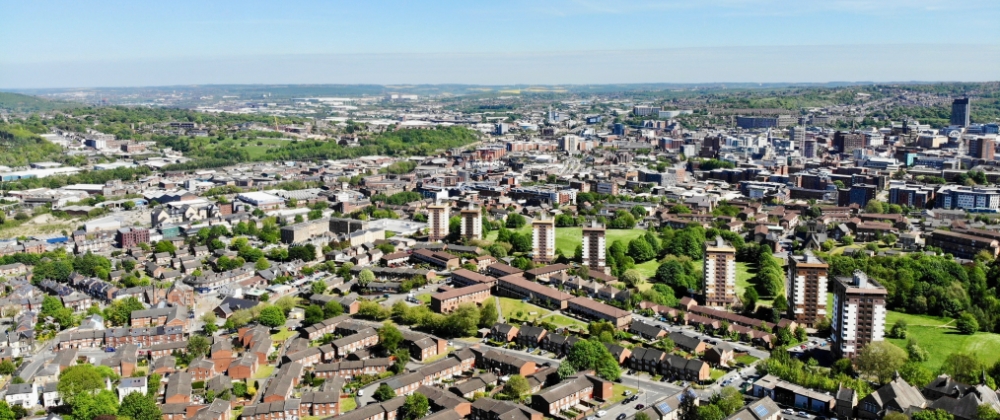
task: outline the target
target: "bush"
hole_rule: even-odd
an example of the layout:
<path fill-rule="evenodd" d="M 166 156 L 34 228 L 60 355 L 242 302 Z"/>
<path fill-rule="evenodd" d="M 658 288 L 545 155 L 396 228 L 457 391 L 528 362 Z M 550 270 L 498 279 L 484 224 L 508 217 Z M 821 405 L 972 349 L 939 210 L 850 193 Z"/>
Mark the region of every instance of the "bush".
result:
<path fill-rule="evenodd" d="M 205 387 L 205 382 L 203 381 L 194 381 L 196 382 L 192 382 L 191 387 L 192 385 L 192 389 L 204 389 Z"/>

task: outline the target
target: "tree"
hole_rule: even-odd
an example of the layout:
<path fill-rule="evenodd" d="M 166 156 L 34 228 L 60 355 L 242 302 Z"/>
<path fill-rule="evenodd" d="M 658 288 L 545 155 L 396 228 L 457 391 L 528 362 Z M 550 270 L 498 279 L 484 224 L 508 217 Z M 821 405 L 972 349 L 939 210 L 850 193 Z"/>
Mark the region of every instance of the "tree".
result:
<path fill-rule="evenodd" d="M 525 378 L 520 375 L 511 375 L 504 387 L 503 391 L 505 395 L 511 399 L 518 400 L 530 390 L 530 386 Z"/>
<path fill-rule="evenodd" d="M 578 371 L 592 369 L 596 372 L 598 376 L 610 381 L 615 381 L 620 377 L 621 371 L 617 360 L 598 339 L 593 338 L 589 340 L 581 340 L 574 344 L 571 348 L 565 362 L 571 364 L 573 368 Z"/>
<path fill-rule="evenodd" d="M 395 391 L 390 387 L 387 384 L 383 383 L 376 390 L 373 397 L 376 401 L 382 402 L 387 401 L 396 397 Z"/>
<path fill-rule="evenodd" d="M 725 415 L 719 407 L 713 404 L 706 404 L 708 405 L 699 406 L 696 411 L 699 420 L 723 420 L 725 417 Z"/>
<path fill-rule="evenodd" d="M 577 369 L 574 369 L 570 363 L 561 363 L 557 371 L 558 377 L 559 375 L 560 380 L 563 380 L 578 373 Z"/>
<path fill-rule="evenodd" d="M 5 360 L 2 362 L 0 362 L 0 374 L 7 375 L 11 375 L 16 369 L 13 363 L 9 360 Z"/>
<path fill-rule="evenodd" d="M 956 381 L 968 384 L 979 383 L 979 379 L 984 367 L 977 356 L 972 354 L 961 352 L 956 352 L 948 355 L 941 367 L 941 372 L 950 376 Z"/>
<path fill-rule="evenodd" d="M 895 411 L 891 410 L 887 410 L 887 412 L 883 418 L 883 420 L 910 420 L 909 416 L 905 414 Z"/>
<path fill-rule="evenodd" d="M 93 419 L 99 416 L 106 415 L 113 416 L 118 413 L 119 405 L 118 397 L 112 392 L 108 390 L 102 390 L 95 395 L 90 392 L 84 392 L 75 396 L 70 404 L 74 419 Z"/>
<path fill-rule="evenodd" d="M 391 321 L 387 321 L 378 329 L 379 342 L 384 349 L 389 353 L 395 352 L 399 345 L 403 340 L 403 336 L 397 327 Z"/>
<path fill-rule="evenodd" d="M 656 256 L 656 252 L 650 244 L 642 237 L 638 237 L 629 242 L 628 251 L 628 255 L 632 257 L 637 263 L 642 263 L 654 259 Z"/>
<path fill-rule="evenodd" d="M 399 374 L 406 370 L 406 366 L 410 360 L 410 354 L 407 348 L 398 348 L 393 354 L 395 360 L 393 364 L 391 369 L 395 374 Z"/>
<path fill-rule="evenodd" d="M 160 387 L 162 378 L 160 374 L 153 372 L 149 377 L 147 381 L 147 396 L 148 396 L 154 399 L 158 396 L 159 388 Z M 166 357 L 173 357 L 171 356 L 163 356 Z"/>
<path fill-rule="evenodd" d="M 910 361 L 915 362 L 923 362 L 928 360 L 929 356 L 928 352 L 920 347 L 915 339 L 912 338 L 908 340 L 906 350 Z"/>
<path fill-rule="evenodd" d="M 362 289 L 367 288 L 369 284 L 376 280 L 374 273 L 369 269 L 364 269 L 359 272 L 358 278 L 358 284 Z"/>
<path fill-rule="evenodd" d="M 886 212 L 881 202 L 874 200 L 870 200 L 865 207 L 865 212 L 869 213 L 873 213 L 880 214 Z"/>
<path fill-rule="evenodd" d="M 977 407 L 977 412 L 974 420 L 1000 420 L 1000 414 L 993 408 L 987 404 L 982 404 Z"/>
<path fill-rule="evenodd" d="M 643 283 L 643 279 L 641 274 L 637 270 L 633 269 L 629 269 L 624 272 L 620 278 L 628 287 L 633 288 L 639 287 Z"/>
<path fill-rule="evenodd" d="M 956 326 L 957 330 L 963 334 L 971 335 L 979 330 L 979 325 L 974 315 L 968 312 L 963 312 L 957 321 Z"/>
<path fill-rule="evenodd" d="M 286 317 L 283 311 L 278 306 L 269 306 L 261 310 L 258 320 L 262 324 L 274 328 L 284 325 L 286 321 Z"/>
<path fill-rule="evenodd" d="M 315 324 L 324 320 L 325 316 L 324 313 L 323 308 L 318 305 L 313 304 L 308 306 L 305 310 L 304 319 L 305 324 Z M 338 302 L 332 302 L 339 304 Z"/>
<path fill-rule="evenodd" d="M 343 307 L 339 302 L 335 301 L 330 301 L 325 304 L 323 309 L 325 318 L 332 318 L 341 315 L 344 311 Z"/>
<path fill-rule="evenodd" d="M 197 335 L 193 335 L 188 339 L 187 349 L 189 353 L 194 358 L 204 355 L 208 354 L 211 347 L 211 343 L 209 341 L 205 336 Z"/>
<path fill-rule="evenodd" d="M 889 333 L 889 337 L 899 339 L 905 339 L 907 335 L 907 321 L 900 319 L 892 326 Z"/>
<path fill-rule="evenodd" d="M 748 287 L 745 291 L 742 300 L 744 311 L 748 313 L 752 313 L 756 311 L 757 303 L 759 299 L 759 295 L 754 287 Z"/>
<path fill-rule="evenodd" d="M 904 379 L 909 384 L 919 388 L 922 388 L 931 382 L 935 376 L 930 370 L 924 367 L 919 362 L 910 361 L 903 365 L 899 372 L 902 379 Z"/>
<path fill-rule="evenodd" d="M 428 414 L 430 407 L 428 398 L 424 394 L 415 393 L 406 397 L 405 402 L 401 409 L 403 420 L 417 420 L 422 418 Z"/>
<path fill-rule="evenodd" d="M 953 420 L 954 416 L 946 411 L 941 409 L 935 409 L 933 410 L 923 410 L 915 413 L 911 416 L 911 420 Z"/>
<path fill-rule="evenodd" d="M 165 240 L 161 240 L 156 243 L 154 250 L 158 253 L 166 252 L 171 254 L 175 254 L 176 250 L 176 246 L 174 245 L 172 241 Z"/>
<path fill-rule="evenodd" d="M 265 257 L 261 257 L 255 261 L 255 269 L 259 271 L 264 270 L 270 268 L 270 263 Z"/>
<path fill-rule="evenodd" d="M 490 297 L 485 301 L 480 309 L 480 316 L 478 326 L 481 328 L 488 328 L 492 326 L 497 322 L 499 315 L 494 298 Z"/>
<path fill-rule="evenodd" d="M 856 360 L 859 372 L 877 378 L 880 384 L 888 383 L 896 372 L 906 363 L 907 359 L 906 353 L 898 347 L 886 341 L 871 342 L 863 348 L 858 354 Z"/>
<path fill-rule="evenodd" d="M 808 337 L 805 328 L 798 326 L 795 330 L 795 335 L 797 340 L 800 342 L 806 341 Z"/>
<path fill-rule="evenodd" d="M 648 415 L 644 412 L 639 412 L 635 414 L 634 420 L 651 420 Z"/>
<path fill-rule="evenodd" d="M 94 391 L 101 389 L 105 386 L 104 380 L 104 376 L 97 368 L 92 365 L 83 364 L 71 366 L 61 372 L 57 385 L 57 389 L 65 402 L 71 403 L 75 396 L 79 395 L 88 394 Z"/>
<path fill-rule="evenodd" d="M 123 416 L 127 416 L 135 420 L 158 420 L 162 419 L 162 414 L 160 408 L 153 399 L 144 394 L 134 392 L 127 395 L 122 401 L 118 414 Z"/>

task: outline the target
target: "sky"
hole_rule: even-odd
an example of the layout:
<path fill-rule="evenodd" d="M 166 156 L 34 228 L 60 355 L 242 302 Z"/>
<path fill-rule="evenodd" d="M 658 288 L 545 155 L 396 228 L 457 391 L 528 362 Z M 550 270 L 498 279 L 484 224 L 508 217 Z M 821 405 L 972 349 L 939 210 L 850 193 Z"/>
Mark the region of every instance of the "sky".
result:
<path fill-rule="evenodd" d="M 602 1 L 598 0 L 472 1 L 183 1 L 51 1 L 0 0 L 0 89 L 222 84 L 324 83 L 337 84 L 371 83 L 547 84 L 878 81 L 983 81 L 1000 79 L 1000 33 L 995 22 L 1000 8 L 998 0 L 726 0 Z"/>

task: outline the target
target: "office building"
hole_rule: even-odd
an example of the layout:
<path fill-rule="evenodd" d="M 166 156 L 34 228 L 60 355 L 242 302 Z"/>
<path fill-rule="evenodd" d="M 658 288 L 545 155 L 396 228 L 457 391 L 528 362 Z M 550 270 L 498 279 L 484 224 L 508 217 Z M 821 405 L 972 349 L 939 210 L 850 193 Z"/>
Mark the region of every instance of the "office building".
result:
<path fill-rule="evenodd" d="M 471 206 L 470 208 L 461 210 L 460 214 L 461 216 L 461 237 L 472 240 L 475 239 L 482 239 L 482 220 L 480 211 Z"/>
<path fill-rule="evenodd" d="M 449 205 L 438 203 L 427 207 L 428 211 L 428 241 L 433 242 L 442 241 L 449 233 Z"/>
<path fill-rule="evenodd" d="M 886 313 L 886 300 L 887 292 L 885 288 L 867 276 L 863 271 L 856 270 L 851 277 L 840 277 L 835 279 L 832 324 L 832 350 L 836 359 L 847 357 L 853 359 L 867 344 L 884 340 Z"/>
<path fill-rule="evenodd" d="M 746 129 L 760 128 L 779 127 L 785 127 L 793 125 L 798 122 L 797 118 L 790 115 L 781 115 L 774 117 L 736 116 L 736 123 L 738 127 Z"/>
<path fill-rule="evenodd" d="M 953 185 L 947 185 L 940 188 L 937 192 L 935 200 L 937 207 L 949 209 L 959 209 L 972 210 L 970 209 L 995 211 L 1000 210 L 1000 189 L 961 186 Z"/>
<path fill-rule="evenodd" d="M 735 288 L 736 284 L 736 249 L 720 237 L 716 237 L 714 241 L 706 241 L 704 246 L 703 279 L 705 306 L 722 307 L 727 307 L 736 302 Z"/>
<path fill-rule="evenodd" d="M 606 249 L 605 228 L 595 223 L 589 227 L 582 228 L 582 265 L 587 267 L 592 271 L 596 271 L 605 272 L 606 260 Z"/>
<path fill-rule="evenodd" d="M 615 123 L 614 125 L 613 123 L 612 133 L 613 135 L 622 136 L 626 135 L 627 131 L 626 132 L 626 127 L 624 124 L 620 123 Z"/>
<path fill-rule="evenodd" d="M 801 153 L 804 158 L 811 159 L 816 157 L 816 141 L 813 139 L 806 139 L 802 141 L 802 148 Z"/>
<path fill-rule="evenodd" d="M 807 251 L 801 256 L 792 256 L 789 260 L 788 284 L 789 318 L 800 324 L 811 328 L 820 320 L 826 317 L 826 296 L 828 277 L 828 264 L 813 255 L 811 251 Z"/>
<path fill-rule="evenodd" d="M 863 133 L 838 131 L 836 132 L 832 143 L 834 148 L 838 150 L 841 153 L 850 153 L 857 149 L 864 149 L 867 145 L 866 141 L 867 139 Z"/>
<path fill-rule="evenodd" d="M 575 135 L 565 135 L 559 139 L 559 145 L 561 149 L 569 154 L 577 154 L 580 150 L 580 143 L 582 139 Z"/>
<path fill-rule="evenodd" d="M 535 261 L 544 262 L 550 262 L 555 260 L 555 219 L 544 220 L 540 218 L 533 221 L 532 225 L 533 235 L 533 255 Z"/>
<path fill-rule="evenodd" d="M 968 155 L 972 157 L 989 161 L 995 160 L 995 139 L 992 137 L 977 136 L 969 139 Z"/>
<path fill-rule="evenodd" d="M 658 115 L 661 108 L 657 107 L 647 106 L 634 106 L 632 111 L 635 116 L 643 117 L 645 116 Z"/>
<path fill-rule="evenodd" d="M 970 125 L 970 112 L 971 110 L 969 98 L 959 98 L 954 100 L 952 104 L 950 123 L 952 125 L 966 127 Z"/>

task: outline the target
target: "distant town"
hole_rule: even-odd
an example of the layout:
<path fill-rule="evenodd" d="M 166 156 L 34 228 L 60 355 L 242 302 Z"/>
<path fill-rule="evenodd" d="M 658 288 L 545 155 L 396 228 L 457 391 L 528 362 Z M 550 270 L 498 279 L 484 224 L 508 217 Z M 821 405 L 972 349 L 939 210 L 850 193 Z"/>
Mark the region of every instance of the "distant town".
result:
<path fill-rule="evenodd" d="M 995 158 L 1000 118 L 1000 91 L 995 84 L 684 87 L 387 87 L 233 86 L 133 89 L 69 89 L 0 96 L 0 327 L 7 333 L 0 343 L 0 418 L 178 420 L 598 420 L 776 420 L 781 419 L 1000 420 L 1000 297 L 1000 169 Z"/>

